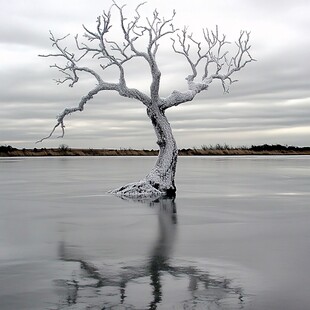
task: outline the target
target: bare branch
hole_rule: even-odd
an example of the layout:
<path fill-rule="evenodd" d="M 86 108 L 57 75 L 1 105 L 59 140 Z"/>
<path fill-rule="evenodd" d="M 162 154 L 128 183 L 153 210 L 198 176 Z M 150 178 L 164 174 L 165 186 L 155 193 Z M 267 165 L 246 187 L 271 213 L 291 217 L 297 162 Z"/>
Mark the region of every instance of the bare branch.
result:
<path fill-rule="evenodd" d="M 99 35 L 87 29 L 85 25 L 83 24 L 82 26 L 86 32 L 85 36 L 91 41 L 95 39 L 99 39 Z"/>
<path fill-rule="evenodd" d="M 249 62 L 256 61 L 252 57 L 249 51 L 251 47 L 249 44 L 250 32 L 241 31 L 238 40 L 236 44 L 238 48 L 236 54 L 229 59 L 227 57 L 227 51 L 222 57 L 218 57 L 217 64 L 218 70 L 208 78 L 213 79 L 217 79 L 221 80 L 224 92 L 229 92 L 229 86 L 238 80 L 232 80 L 231 77 L 234 73 L 239 71 L 246 66 Z M 220 73 L 224 70 L 220 70 L 226 66 L 226 73 Z M 224 62 L 223 60 L 224 57 Z"/>
<path fill-rule="evenodd" d="M 143 57 L 147 60 L 147 54 L 143 52 L 138 51 L 134 45 L 134 41 L 136 41 L 137 37 L 139 37 L 143 36 L 145 30 L 145 26 L 144 28 L 137 25 L 141 17 L 141 16 L 139 12 L 139 8 L 147 2 L 140 3 L 136 8 L 135 11 L 137 15 L 132 22 L 128 23 L 126 27 L 125 23 L 125 19 L 123 10 L 124 6 L 119 6 L 114 0 L 113 2 L 115 6 L 116 6 L 119 11 L 120 15 L 120 19 L 121 27 L 123 32 L 124 38 L 126 41 L 132 52 L 139 56 Z M 142 33 L 137 33 L 139 32 L 137 31 L 142 29 Z"/>
<path fill-rule="evenodd" d="M 250 62 L 255 61 L 252 57 L 249 51 L 251 47 L 249 44 L 250 36 L 250 32 L 241 31 L 238 39 L 236 43 L 237 50 L 233 56 L 229 57 L 228 51 L 224 51 L 224 47 L 229 43 L 226 39 L 225 35 L 220 36 L 217 25 L 214 31 L 203 28 L 203 35 L 206 45 L 204 49 L 202 42 L 194 39 L 192 34 L 188 35 L 186 26 L 177 36 L 178 40 L 172 38 L 172 47 L 175 53 L 182 55 L 186 59 L 190 66 L 192 73 L 186 77 L 188 84 L 188 90 L 184 92 L 173 91 L 171 95 L 166 98 L 162 99 L 160 105 L 163 110 L 191 100 L 200 92 L 207 89 L 213 80 L 217 79 L 221 81 L 224 92 L 229 92 L 230 85 L 236 82 L 236 79 L 232 79 L 232 75 L 242 69 Z M 198 74 L 198 65 L 204 60 L 204 70 L 200 82 L 195 81 Z M 191 46 L 196 50 L 196 56 L 190 55 Z"/>
<path fill-rule="evenodd" d="M 93 98 L 93 96 L 99 92 L 101 89 L 102 91 L 102 86 L 100 85 L 98 86 L 97 86 L 93 89 L 85 96 L 82 97 L 78 105 L 79 106 L 64 109 L 57 117 L 57 122 L 53 129 L 52 130 L 49 135 L 41 139 L 36 142 L 37 143 L 41 142 L 51 137 L 55 131 L 58 126 L 61 126 L 62 132 L 61 136 L 57 137 L 63 137 L 65 133 L 64 118 L 69 115 L 75 112 L 84 110 L 84 106 L 87 102 L 88 101 Z"/>
<path fill-rule="evenodd" d="M 43 142 L 43 141 L 48 139 L 52 136 L 56 129 L 60 124 L 61 123 L 57 123 L 53 128 L 49 135 L 35 142 L 36 143 L 38 143 Z"/>

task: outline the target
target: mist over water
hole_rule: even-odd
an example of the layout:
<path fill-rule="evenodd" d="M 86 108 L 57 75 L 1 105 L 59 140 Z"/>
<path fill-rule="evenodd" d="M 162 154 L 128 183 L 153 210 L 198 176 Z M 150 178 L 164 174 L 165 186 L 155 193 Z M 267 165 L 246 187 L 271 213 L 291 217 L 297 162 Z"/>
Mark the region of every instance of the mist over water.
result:
<path fill-rule="evenodd" d="M 176 181 L 177 195 L 176 200 L 138 201 L 125 200 L 106 194 L 108 190 L 142 178 L 151 168 L 156 159 L 151 157 L 5 158 L 0 159 L 0 309 L 181 309 L 308 309 L 310 303 L 309 288 L 310 271 L 308 267 L 310 256 L 310 157 L 303 156 L 244 157 L 179 157 Z"/>

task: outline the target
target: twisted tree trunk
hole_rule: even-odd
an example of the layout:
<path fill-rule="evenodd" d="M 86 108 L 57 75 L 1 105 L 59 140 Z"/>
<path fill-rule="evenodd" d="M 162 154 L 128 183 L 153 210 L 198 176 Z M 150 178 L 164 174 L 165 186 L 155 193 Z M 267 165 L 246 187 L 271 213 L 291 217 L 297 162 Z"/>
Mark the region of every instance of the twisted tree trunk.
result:
<path fill-rule="evenodd" d="M 135 198 L 143 198 L 160 196 L 171 197 L 169 198 L 175 197 L 176 189 L 174 181 L 176 169 L 178 150 L 170 125 L 165 115 L 164 110 L 160 109 L 157 104 L 153 104 L 152 106 L 147 108 L 147 113 L 153 125 L 157 138 L 157 143 L 159 146 L 159 154 L 155 165 L 146 177 L 138 182 L 128 184 L 110 192 L 119 196 L 123 196 Z"/>

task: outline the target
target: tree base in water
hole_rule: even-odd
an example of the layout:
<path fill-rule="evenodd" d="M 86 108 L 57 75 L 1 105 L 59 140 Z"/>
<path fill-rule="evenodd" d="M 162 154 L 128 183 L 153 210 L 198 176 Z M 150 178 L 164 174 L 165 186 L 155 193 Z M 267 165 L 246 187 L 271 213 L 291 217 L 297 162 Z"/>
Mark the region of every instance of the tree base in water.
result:
<path fill-rule="evenodd" d="M 127 185 L 121 187 L 114 190 L 111 190 L 109 193 L 120 197 L 144 199 L 142 198 L 159 198 L 161 197 L 174 198 L 176 194 L 176 189 L 174 188 L 161 189 L 159 185 L 157 184 L 152 184 L 151 182 L 144 180 L 140 180 L 142 181 L 127 184 Z"/>

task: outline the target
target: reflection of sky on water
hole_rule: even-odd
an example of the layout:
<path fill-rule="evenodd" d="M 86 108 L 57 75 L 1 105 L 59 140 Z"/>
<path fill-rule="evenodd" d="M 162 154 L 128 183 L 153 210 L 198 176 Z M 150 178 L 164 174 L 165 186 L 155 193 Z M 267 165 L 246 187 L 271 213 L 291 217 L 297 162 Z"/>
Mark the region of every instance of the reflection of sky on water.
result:
<path fill-rule="evenodd" d="M 176 183 L 177 187 L 177 224 L 173 224 L 172 216 L 176 214 L 167 211 L 158 203 L 151 207 L 147 204 L 125 201 L 105 193 L 110 189 L 140 178 L 153 166 L 155 158 L 109 158 L 103 157 L 89 158 L 36 158 L 0 159 L 0 310 L 21 309 L 25 310 L 82 309 L 91 304 L 95 310 L 103 303 L 118 304 L 123 297 L 123 305 L 139 303 L 140 310 L 154 303 L 161 309 L 171 309 L 174 301 L 178 304 L 218 299 L 223 309 L 241 308 L 255 310 L 303 310 L 309 308 L 310 210 L 309 206 L 310 184 L 310 156 L 247 157 L 179 157 Z M 61 248 L 70 260 L 60 260 Z M 104 285 L 100 284 L 101 279 L 110 280 Z M 159 257 L 158 261 L 153 260 L 157 252 Z M 87 272 L 92 265 L 94 273 Z M 243 301 L 238 300 L 241 293 Z M 223 289 L 224 282 L 228 288 Z M 209 286 L 205 288 L 206 280 Z"/>
<path fill-rule="evenodd" d="M 184 309 L 206 309 L 210 307 L 214 309 L 243 309 L 247 299 L 244 295 L 242 288 L 235 285 L 232 280 L 215 274 L 214 275 L 194 261 L 176 260 L 171 255 L 177 232 L 177 211 L 175 201 L 170 199 L 160 199 L 149 203 L 150 207 L 155 208 L 158 215 L 158 235 L 153 245 L 149 256 L 135 261 L 122 261 L 116 260 L 106 263 L 104 257 L 101 262 L 97 261 L 97 265 L 83 259 L 83 254 L 79 257 L 78 253 L 79 249 L 73 249 L 63 241 L 59 244 L 59 259 L 72 265 L 74 276 L 70 279 L 62 279 L 55 282 L 63 295 L 61 304 L 56 309 L 65 309 L 77 304 L 84 304 L 89 309 L 109 309 L 113 307 L 122 306 L 126 309 L 155 309 L 163 307 L 170 309 L 177 307 Z"/>

